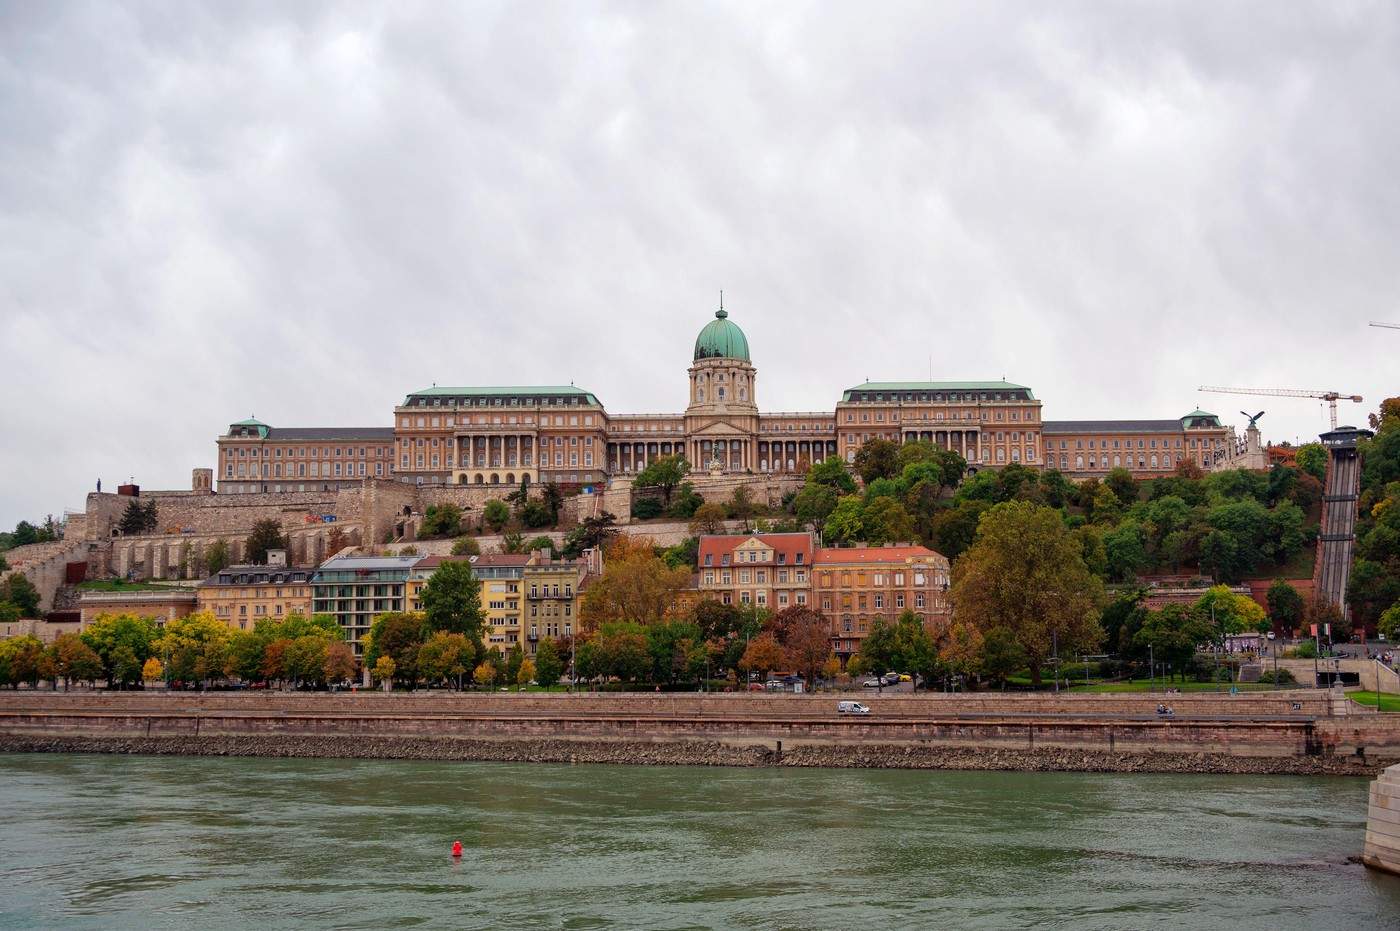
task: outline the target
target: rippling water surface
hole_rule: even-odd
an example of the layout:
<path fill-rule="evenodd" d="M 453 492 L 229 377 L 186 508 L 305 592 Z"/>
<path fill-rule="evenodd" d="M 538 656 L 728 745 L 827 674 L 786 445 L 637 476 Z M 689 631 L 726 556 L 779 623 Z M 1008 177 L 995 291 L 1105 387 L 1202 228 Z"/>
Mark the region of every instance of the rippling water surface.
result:
<path fill-rule="evenodd" d="M 837 928 L 1070 926 L 1075 927 L 1400 928 L 1400 881 L 1345 862 L 1362 845 L 1367 783 L 1361 779 L 618 767 L 357 761 L 0 755 L 0 928 Z M 466 850 L 458 863 L 448 853 L 457 838 Z"/>

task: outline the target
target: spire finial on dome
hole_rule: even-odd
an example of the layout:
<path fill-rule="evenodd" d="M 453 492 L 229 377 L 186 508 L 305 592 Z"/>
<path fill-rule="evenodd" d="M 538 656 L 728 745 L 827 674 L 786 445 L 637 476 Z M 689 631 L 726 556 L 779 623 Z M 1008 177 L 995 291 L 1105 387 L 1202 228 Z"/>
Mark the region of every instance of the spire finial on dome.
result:
<path fill-rule="evenodd" d="M 723 319 L 727 317 L 727 313 L 724 309 L 723 302 L 723 292 L 721 288 L 720 293 L 720 305 L 715 315 L 719 319 Z"/>

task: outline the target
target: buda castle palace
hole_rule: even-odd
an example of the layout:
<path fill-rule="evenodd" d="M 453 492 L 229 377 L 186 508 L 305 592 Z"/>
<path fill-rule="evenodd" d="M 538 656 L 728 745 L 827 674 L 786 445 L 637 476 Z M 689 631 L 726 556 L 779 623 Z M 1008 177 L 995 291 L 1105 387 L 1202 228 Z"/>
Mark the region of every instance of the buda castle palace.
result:
<path fill-rule="evenodd" d="M 878 437 L 898 442 L 925 440 L 960 452 L 973 469 L 1017 463 L 1036 468 L 1055 468 L 1080 479 L 1122 466 L 1141 478 L 1169 473 L 1185 460 L 1209 469 L 1232 461 L 1242 443 L 1215 415 L 1197 409 L 1179 418 L 1157 420 L 1058 421 L 1042 419 L 1042 403 L 1028 387 L 1003 381 L 867 382 L 844 390 L 833 411 L 766 413 L 759 410 L 757 376 L 745 335 L 721 307 L 698 334 L 688 372 L 688 405 L 682 414 L 610 414 L 593 393 L 574 386 L 432 387 L 410 393 L 394 410 L 392 427 L 276 427 L 251 418 L 234 424 L 218 439 L 217 490 L 222 494 L 326 490 L 376 476 L 421 485 L 516 485 L 525 479 L 576 488 L 605 485 L 610 478 L 634 474 L 659 457 L 682 454 L 696 471 L 800 476 L 814 462 L 835 455 L 850 463 L 862 442 Z"/>

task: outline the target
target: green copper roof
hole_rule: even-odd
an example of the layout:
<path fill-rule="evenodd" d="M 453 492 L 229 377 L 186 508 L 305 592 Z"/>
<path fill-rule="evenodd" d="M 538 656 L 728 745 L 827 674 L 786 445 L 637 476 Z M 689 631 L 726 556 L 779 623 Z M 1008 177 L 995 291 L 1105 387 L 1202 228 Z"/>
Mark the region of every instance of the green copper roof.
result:
<path fill-rule="evenodd" d="M 250 418 L 230 424 L 230 432 L 232 433 L 234 428 L 241 427 L 248 427 L 257 429 L 260 437 L 265 438 L 271 429 L 269 425 L 251 417 Z"/>
<path fill-rule="evenodd" d="M 1211 426 L 1218 427 L 1222 426 L 1221 422 L 1218 416 L 1212 413 L 1206 412 L 1198 408 L 1182 417 L 1181 421 L 1183 428 L 1194 426 Z"/>
<path fill-rule="evenodd" d="M 462 387 L 434 386 L 413 392 L 408 395 L 408 400 L 415 398 L 435 398 L 452 397 L 471 398 L 516 396 L 521 397 L 580 397 L 585 404 L 599 404 L 596 396 L 585 390 L 572 385 L 568 386 L 494 386 Z"/>
<path fill-rule="evenodd" d="M 1027 398 L 1033 400 L 1035 396 L 1028 387 L 1001 380 L 1002 381 L 949 381 L 907 382 L 867 382 L 848 389 L 843 393 L 843 401 L 850 401 L 854 392 L 882 392 L 899 393 L 903 392 L 1012 391 L 1024 391 Z"/>
<path fill-rule="evenodd" d="M 738 326 L 727 319 L 727 312 L 721 307 L 715 314 L 716 319 L 708 323 L 701 331 L 696 340 L 693 359 L 697 361 L 712 358 L 734 359 L 751 362 L 746 336 Z"/>

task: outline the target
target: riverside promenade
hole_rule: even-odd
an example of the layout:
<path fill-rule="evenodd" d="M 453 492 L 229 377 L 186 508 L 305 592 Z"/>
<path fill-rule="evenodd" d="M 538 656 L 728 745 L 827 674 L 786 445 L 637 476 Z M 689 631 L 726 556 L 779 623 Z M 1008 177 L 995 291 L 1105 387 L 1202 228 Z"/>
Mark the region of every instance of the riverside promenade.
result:
<path fill-rule="evenodd" d="M 516 760 L 714 765 L 861 766 L 929 768 L 1195 772 L 1374 773 L 1400 760 L 1400 716 L 1372 715 L 1329 691 L 1301 690 L 1243 694 L 1201 693 L 1172 695 L 1173 717 L 1156 714 L 1161 695 L 1009 693 L 861 695 L 872 713 L 859 716 L 837 714 L 838 695 L 650 693 L 493 693 L 73 692 L 22 691 L 0 694 L 0 751 L 82 751 L 132 753 Z"/>

